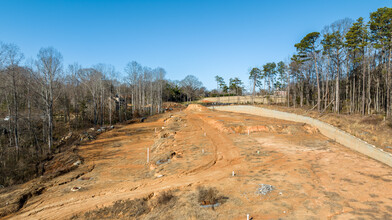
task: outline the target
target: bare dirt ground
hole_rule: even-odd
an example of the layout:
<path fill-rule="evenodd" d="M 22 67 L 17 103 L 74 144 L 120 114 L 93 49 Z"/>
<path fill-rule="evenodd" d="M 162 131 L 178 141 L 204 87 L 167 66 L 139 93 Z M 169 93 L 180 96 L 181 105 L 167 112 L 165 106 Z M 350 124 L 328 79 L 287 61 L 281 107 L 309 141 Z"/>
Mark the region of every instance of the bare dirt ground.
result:
<path fill-rule="evenodd" d="M 392 168 L 350 150 L 321 135 L 316 129 L 303 124 L 237 113 L 211 111 L 199 105 L 191 105 L 184 111 L 167 113 L 147 119 L 144 123 L 125 125 L 102 134 L 95 140 L 79 147 L 78 154 L 85 160 L 78 168 L 63 176 L 56 178 L 40 192 L 25 201 L 19 211 L 4 218 L 8 219 L 196 219 L 246 219 L 247 212 L 255 219 L 392 219 Z M 147 148 L 150 148 L 150 163 L 146 161 Z"/>
<path fill-rule="evenodd" d="M 385 151 L 392 153 L 392 120 L 384 120 L 384 117 L 381 115 L 367 115 L 363 116 L 358 114 L 347 114 L 343 112 L 341 114 L 331 113 L 318 113 L 317 110 L 311 110 L 304 108 L 297 108 L 289 107 L 278 105 L 260 105 L 260 107 L 281 111 L 293 113 L 310 117 L 318 119 L 341 129 L 369 143 L 381 148 Z"/>

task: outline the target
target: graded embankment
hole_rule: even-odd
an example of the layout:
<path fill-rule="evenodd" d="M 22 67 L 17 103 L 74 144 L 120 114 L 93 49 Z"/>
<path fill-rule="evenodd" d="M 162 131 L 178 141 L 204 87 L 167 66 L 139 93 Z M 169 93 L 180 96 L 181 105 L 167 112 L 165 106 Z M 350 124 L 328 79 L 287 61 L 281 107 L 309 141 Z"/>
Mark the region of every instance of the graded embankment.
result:
<path fill-rule="evenodd" d="M 321 133 L 327 137 L 343 145 L 344 146 L 361 153 L 385 164 L 392 167 L 392 153 L 386 152 L 379 148 L 349 134 L 333 126 L 318 120 L 309 117 L 298 115 L 291 113 L 284 112 L 251 106 L 219 106 L 213 108 L 217 110 L 236 112 L 256 115 L 260 116 L 269 117 L 292 121 L 304 123 L 308 124 L 315 127 L 320 130 Z"/>
<path fill-rule="evenodd" d="M 55 181 L 40 194 L 29 198 L 16 214 L 5 217 L 15 219 L 196 219 L 246 219 L 247 214 L 254 219 L 301 219 L 322 218 L 339 219 L 362 218 L 392 218 L 392 172 L 390 167 L 350 150 L 325 136 L 312 127 L 301 123 L 238 113 L 208 110 L 200 106 L 191 106 L 185 111 L 168 113 L 149 119 L 142 123 L 126 125 L 100 135 L 98 139 L 79 147 L 78 154 L 84 158 L 84 164 L 80 165 L 94 168 L 69 181 Z M 147 163 L 147 149 L 150 157 Z"/>

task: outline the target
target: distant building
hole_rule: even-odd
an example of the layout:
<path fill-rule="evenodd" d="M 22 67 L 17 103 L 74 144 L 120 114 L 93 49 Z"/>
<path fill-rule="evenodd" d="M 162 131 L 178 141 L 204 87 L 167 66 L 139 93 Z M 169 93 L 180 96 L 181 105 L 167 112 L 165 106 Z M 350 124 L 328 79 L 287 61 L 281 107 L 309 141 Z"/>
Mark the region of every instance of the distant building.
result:
<path fill-rule="evenodd" d="M 275 91 L 274 94 L 275 96 L 279 96 L 283 97 L 287 96 L 287 91 L 283 91 L 279 90 L 277 91 Z"/>

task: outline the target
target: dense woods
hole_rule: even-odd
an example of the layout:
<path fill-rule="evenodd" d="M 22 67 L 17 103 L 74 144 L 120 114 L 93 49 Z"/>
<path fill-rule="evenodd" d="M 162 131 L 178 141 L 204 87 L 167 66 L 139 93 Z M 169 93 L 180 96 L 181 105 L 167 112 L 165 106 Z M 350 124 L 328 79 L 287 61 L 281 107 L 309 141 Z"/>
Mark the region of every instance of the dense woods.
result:
<path fill-rule="evenodd" d="M 134 61 L 127 64 L 123 72 L 117 71 L 112 65 L 98 64 L 91 67 L 84 67 L 76 63 L 64 67 L 63 58 L 60 52 L 51 47 L 41 49 L 34 60 L 25 58 L 18 46 L 11 44 L 1 43 L 0 48 L 0 156 L 0 185 L 8 185 L 26 180 L 43 172 L 39 164 L 53 153 L 58 152 L 56 148 L 60 143 L 61 138 L 74 131 L 80 131 L 92 127 L 103 127 L 135 118 L 155 114 L 163 111 L 162 101 L 190 101 L 204 94 L 205 89 L 200 81 L 194 76 L 187 76 L 181 81 L 170 81 L 165 79 L 166 71 L 162 68 L 153 68 L 145 67 Z"/>
<path fill-rule="evenodd" d="M 330 111 L 336 112 L 369 114 L 376 113 L 384 114 L 389 118 L 392 114 L 391 98 L 392 78 L 391 67 L 392 51 L 392 8 L 385 7 L 371 13 L 367 23 L 362 17 L 354 21 L 348 18 L 337 21 L 327 26 L 320 32 L 312 32 L 303 37 L 301 41 L 294 45 L 297 51 L 288 62 L 267 63 L 260 68 L 255 67 L 250 70 L 249 78 L 253 86 L 254 95 L 258 86 L 263 92 L 271 93 L 278 90 L 285 91 L 288 100 L 287 105 L 296 107 L 307 105 L 317 108 L 319 112 Z"/>

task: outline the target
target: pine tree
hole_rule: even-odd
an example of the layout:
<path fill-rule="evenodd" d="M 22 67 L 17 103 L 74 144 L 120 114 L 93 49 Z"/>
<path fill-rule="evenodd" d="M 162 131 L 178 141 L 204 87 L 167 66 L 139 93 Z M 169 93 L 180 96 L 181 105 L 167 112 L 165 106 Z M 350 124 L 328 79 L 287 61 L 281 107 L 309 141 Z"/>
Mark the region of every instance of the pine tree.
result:
<path fill-rule="evenodd" d="M 320 80 L 318 69 L 317 61 L 317 56 L 320 51 L 317 47 L 317 41 L 320 37 L 320 33 L 318 32 L 314 32 L 307 34 L 300 42 L 300 43 L 295 44 L 295 46 L 298 52 L 299 57 L 303 60 L 313 60 L 316 74 L 317 86 L 317 105 L 319 113 L 321 111 Z"/>
<path fill-rule="evenodd" d="M 262 78 L 261 71 L 260 69 L 255 67 L 254 69 L 253 67 L 249 74 L 249 79 L 251 79 L 253 83 L 253 96 L 255 96 L 256 91 L 255 89 L 261 85 L 261 80 Z"/>
<path fill-rule="evenodd" d="M 383 7 L 385 8 L 380 8 L 375 12 L 371 13 L 369 22 L 371 33 L 371 39 L 375 48 L 381 49 L 382 53 L 383 73 L 386 74 L 385 81 L 387 89 L 386 94 L 386 112 L 387 116 L 391 116 L 391 94 L 392 80 L 391 69 L 392 47 L 392 8 Z"/>
<path fill-rule="evenodd" d="M 344 44 L 343 43 L 343 37 L 340 32 L 341 31 L 336 31 L 332 33 L 328 33 L 324 35 L 324 39 L 321 42 L 323 46 L 323 50 L 326 55 L 333 60 L 333 64 L 335 64 L 337 71 L 336 70 L 335 84 L 336 88 L 335 89 L 335 112 L 339 113 L 340 109 L 340 82 L 341 68 L 340 68 L 342 60 L 343 48 Z M 327 81 L 327 84 L 326 89 L 328 89 L 328 76 L 326 77 Z"/>

